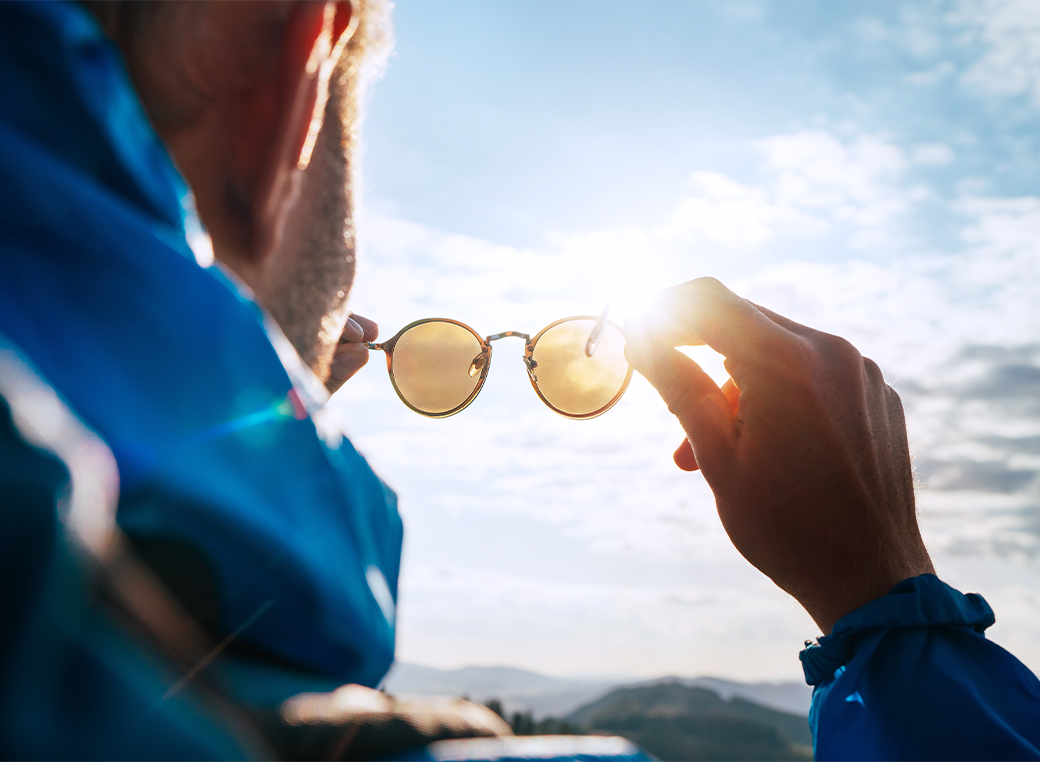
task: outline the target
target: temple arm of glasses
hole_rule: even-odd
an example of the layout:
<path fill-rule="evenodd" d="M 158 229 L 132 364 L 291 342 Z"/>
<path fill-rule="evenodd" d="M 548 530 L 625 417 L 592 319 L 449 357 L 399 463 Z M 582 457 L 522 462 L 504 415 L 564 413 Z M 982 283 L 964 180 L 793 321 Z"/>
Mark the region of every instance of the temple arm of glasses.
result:
<path fill-rule="evenodd" d="M 386 348 L 385 343 L 361 342 L 366 347 L 371 350 L 385 350 Z"/>
<path fill-rule="evenodd" d="M 611 302 L 608 300 L 599 318 L 593 328 L 590 334 L 585 347 L 585 352 L 586 356 L 591 358 L 595 353 L 611 308 Z"/>

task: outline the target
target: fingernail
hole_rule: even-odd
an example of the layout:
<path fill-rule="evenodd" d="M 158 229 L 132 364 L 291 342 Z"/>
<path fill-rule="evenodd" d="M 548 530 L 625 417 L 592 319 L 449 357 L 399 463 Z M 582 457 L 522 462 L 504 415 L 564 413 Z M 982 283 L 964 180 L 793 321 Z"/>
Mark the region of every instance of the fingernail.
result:
<path fill-rule="evenodd" d="M 364 335 L 364 330 L 352 317 L 348 317 L 344 329 L 344 336 L 348 341 L 357 342 L 362 340 Z M 355 334 L 352 336 L 347 335 L 349 330 Z"/>

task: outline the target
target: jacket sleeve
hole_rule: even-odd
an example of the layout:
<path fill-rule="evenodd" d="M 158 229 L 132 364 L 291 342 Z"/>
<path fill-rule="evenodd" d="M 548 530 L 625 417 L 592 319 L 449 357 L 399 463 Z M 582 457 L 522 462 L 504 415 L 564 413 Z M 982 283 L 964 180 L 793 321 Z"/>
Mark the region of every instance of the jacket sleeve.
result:
<path fill-rule="evenodd" d="M 903 581 L 888 594 L 839 619 L 831 633 L 800 653 L 807 684 L 815 685 L 809 719 L 816 759 L 929 760 L 1040 759 L 1040 681 L 1010 653 L 985 638 L 984 630 L 995 622 L 993 612 L 981 595 L 960 593 L 932 575 L 924 575 Z"/>

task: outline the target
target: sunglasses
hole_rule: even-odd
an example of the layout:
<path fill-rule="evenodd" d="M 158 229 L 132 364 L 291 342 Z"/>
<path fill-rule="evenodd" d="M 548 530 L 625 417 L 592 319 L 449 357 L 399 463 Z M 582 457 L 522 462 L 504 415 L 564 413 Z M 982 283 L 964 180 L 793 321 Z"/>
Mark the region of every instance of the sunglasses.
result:
<path fill-rule="evenodd" d="M 629 385 L 633 371 L 624 356 L 625 340 L 620 328 L 607 320 L 605 310 L 602 316 L 576 316 L 555 321 L 533 336 L 513 330 L 482 337 L 472 328 L 458 321 L 442 318 L 427 318 L 407 325 L 387 341 L 380 343 L 364 342 L 368 349 L 385 351 L 390 380 L 400 399 L 413 411 L 432 418 L 444 418 L 462 411 L 476 398 L 486 379 L 492 354 L 491 342 L 508 337 L 521 338 L 526 342 L 524 360 L 532 386 L 542 401 L 559 414 L 574 419 L 587 419 L 601 415 L 615 405 Z"/>

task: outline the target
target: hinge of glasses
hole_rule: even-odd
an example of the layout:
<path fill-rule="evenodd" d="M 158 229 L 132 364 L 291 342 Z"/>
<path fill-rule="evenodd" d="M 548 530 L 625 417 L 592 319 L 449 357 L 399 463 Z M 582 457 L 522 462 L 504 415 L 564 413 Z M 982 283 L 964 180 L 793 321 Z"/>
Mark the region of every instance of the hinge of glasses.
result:
<path fill-rule="evenodd" d="M 527 368 L 529 375 L 533 381 L 537 382 L 537 377 L 535 371 L 539 364 L 529 356 L 524 356 L 523 359 Z"/>

